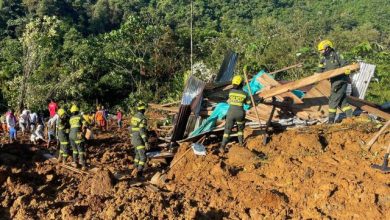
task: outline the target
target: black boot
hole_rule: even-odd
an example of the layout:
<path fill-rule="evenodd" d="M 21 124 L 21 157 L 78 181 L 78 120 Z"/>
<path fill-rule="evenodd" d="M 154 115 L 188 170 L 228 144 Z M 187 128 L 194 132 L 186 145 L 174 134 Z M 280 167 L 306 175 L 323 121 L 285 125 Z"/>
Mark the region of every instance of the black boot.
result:
<path fill-rule="evenodd" d="M 334 124 L 335 122 L 336 114 L 334 113 L 329 113 L 328 120 L 328 124 Z"/>
<path fill-rule="evenodd" d="M 353 116 L 353 113 L 351 109 L 350 109 L 345 112 L 346 114 L 347 119 L 348 118 Z"/>
<path fill-rule="evenodd" d="M 241 135 L 238 136 L 239 145 L 242 147 L 243 145 L 243 136 Z"/>
<path fill-rule="evenodd" d="M 384 167 L 382 168 L 387 168 L 388 166 L 389 157 L 389 153 L 386 153 L 384 157 L 384 161 L 382 166 Z"/>
<path fill-rule="evenodd" d="M 78 166 L 77 161 L 77 154 L 72 153 L 74 154 L 71 156 L 73 156 L 73 160 L 71 165 L 74 167 L 77 167 Z"/>
<path fill-rule="evenodd" d="M 81 164 L 82 168 L 82 170 L 86 170 L 86 165 L 84 155 L 84 153 L 80 153 L 79 158 L 79 163 Z"/>
<path fill-rule="evenodd" d="M 142 178 L 143 176 L 143 167 L 142 166 L 138 166 L 136 176 L 138 178 Z"/>

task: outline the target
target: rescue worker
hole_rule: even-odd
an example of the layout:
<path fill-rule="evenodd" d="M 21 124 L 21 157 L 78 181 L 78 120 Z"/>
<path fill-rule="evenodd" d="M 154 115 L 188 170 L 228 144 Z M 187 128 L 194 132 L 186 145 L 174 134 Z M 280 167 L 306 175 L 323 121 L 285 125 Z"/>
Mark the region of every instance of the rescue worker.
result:
<path fill-rule="evenodd" d="M 86 170 L 85 154 L 84 143 L 84 137 L 86 126 L 85 127 L 85 122 L 82 117 L 79 113 L 79 109 L 76 105 L 72 105 L 71 110 L 70 108 L 71 116 L 69 120 L 70 128 L 69 137 L 69 141 L 72 148 L 73 154 L 73 159 L 72 166 L 77 167 L 79 162 L 82 167 L 83 170 Z"/>
<path fill-rule="evenodd" d="M 347 117 L 352 117 L 352 109 L 349 105 L 347 101 L 347 96 L 346 94 L 348 83 L 352 82 L 349 77 L 351 70 L 346 70 L 344 74 L 334 77 L 330 79 L 331 83 L 331 93 L 329 99 L 329 106 L 328 123 L 334 123 L 336 118 L 337 107 L 340 107 L 343 112 L 345 112 Z M 343 59 L 335 50 L 333 44 L 330 40 L 322 40 L 318 45 L 318 50 L 322 56 L 322 58 L 318 67 L 319 67 L 317 71 L 320 73 L 342 67 L 346 65 L 346 63 Z"/>
<path fill-rule="evenodd" d="M 149 146 L 147 140 L 147 130 L 146 119 L 144 115 L 146 109 L 146 105 L 142 102 L 140 102 L 137 107 L 138 112 L 132 117 L 130 121 L 131 125 L 130 129 L 131 133 L 131 143 L 135 150 L 134 166 L 135 168 L 132 174 L 138 176 L 136 177 L 141 177 L 143 173 L 144 166 L 146 161 L 146 150 L 149 150 Z"/>
<path fill-rule="evenodd" d="M 56 124 L 57 128 L 58 139 L 60 144 L 60 149 L 59 153 L 58 162 L 61 163 L 61 162 L 65 163 L 67 158 L 69 154 L 69 138 L 68 140 L 69 134 L 70 125 L 69 123 L 69 119 L 67 115 L 65 110 L 61 107 L 57 112 L 57 113 L 59 117 Z"/>
<path fill-rule="evenodd" d="M 227 151 L 226 146 L 229 140 L 231 131 L 235 123 L 237 124 L 238 130 L 237 134 L 240 145 L 244 144 L 243 143 L 243 131 L 245 127 L 245 112 L 243 108 L 243 104 L 250 104 L 250 100 L 247 93 L 242 90 L 243 79 L 240 75 L 233 76 L 232 83 L 233 87 L 229 93 L 229 97 L 228 101 L 229 107 L 226 118 L 226 122 L 223 137 L 219 151 L 223 152 Z"/>

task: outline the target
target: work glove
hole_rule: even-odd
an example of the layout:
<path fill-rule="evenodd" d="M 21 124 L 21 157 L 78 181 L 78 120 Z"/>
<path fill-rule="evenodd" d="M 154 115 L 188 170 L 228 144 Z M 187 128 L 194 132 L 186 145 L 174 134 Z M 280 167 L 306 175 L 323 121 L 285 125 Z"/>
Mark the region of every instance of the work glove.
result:
<path fill-rule="evenodd" d="M 145 148 L 146 150 L 150 150 L 150 146 L 149 146 L 148 142 L 145 142 Z"/>
<path fill-rule="evenodd" d="M 351 70 L 350 69 L 346 69 L 345 71 L 345 75 L 350 75 L 351 74 Z"/>

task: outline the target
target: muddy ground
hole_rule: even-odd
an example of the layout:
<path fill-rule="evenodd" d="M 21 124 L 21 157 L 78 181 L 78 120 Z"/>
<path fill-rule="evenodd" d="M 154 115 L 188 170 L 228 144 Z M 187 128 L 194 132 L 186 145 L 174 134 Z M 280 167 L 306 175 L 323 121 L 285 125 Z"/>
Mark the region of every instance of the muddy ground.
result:
<path fill-rule="evenodd" d="M 134 179 L 128 175 L 132 168 L 133 152 L 126 130 L 117 132 L 116 128 L 98 135 L 96 139 L 88 144 L 88 161 L 91 166 L 88 175 L 77 174 L 45 159 L 41 154 L 51 152 L 42 145 L 34 146 L 27 143 L 7 144 L 0 149 L 0 219 L 223 219 L 295 219 L 300 218 L 327 219 L 389 219 L 390 207 L 390 174 L 384 174 L 370 168 L 370 164 L 382 164 L 384 149 L 390 142 L 390 133 L 381 136 L 369 152 L 363 145 L 379 130 L 376 123 L 369 122 L 363 118 L 356 118 L 333 126 L 321 125 L 294 129 L 273 134 L 270 143 L 266 146 L 262 146 L 263 136 L 257 131 L 246 129 L 246 147 L 241 147 L 235 143 L 231 144 L 229 152 L 224 154 L 213 154 L 211 151 L 218 146 L 218 140 L 209 138 L 205 143 L 209 153 L 205 156 L 197 156 L 191 151 L 168 172 L 166 183 L 157 186 L 157 190 L 146 183 L 156 171 L 166 168 L 170 161 L 162 160 L 153 160 L 149 161 L 145 179 Z M 184 143 L 180 147 L 174 159 L 180 158 L 192 143 Z"/>

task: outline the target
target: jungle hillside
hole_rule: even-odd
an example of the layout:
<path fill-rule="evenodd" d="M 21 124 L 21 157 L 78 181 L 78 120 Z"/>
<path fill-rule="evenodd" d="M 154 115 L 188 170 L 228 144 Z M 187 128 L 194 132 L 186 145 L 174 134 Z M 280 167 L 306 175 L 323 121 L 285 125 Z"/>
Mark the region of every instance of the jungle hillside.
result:
<path fill-rule="evenodd" d="M 191 70 L 191 2 L 180 0 L 36 0 L 0 0 L 0 79 L 1 91 L 0 95 L 1 109 L 6 110 L 9 106 L 15 108 L 25 105 L 34 110 L 45 109 L 49 97 L 64 102 L 77 101 L 85 110 L 100 102 L 108 107 L 121 106 L 127 109 L 140 99 L 146 102 L 169 102 L 179 100 L 185 81 Z M 276 79 L 293 80 L 314 74 L 320 57 L 316 49 L 318 41 L 328 39 L 333 41 L 337 50 L 350 62 L 363 61 L 377 65 L 374 80 L 370 84 L 366 99 L 375 103 L 380 104 L 390 100 L 390 5 L 387 0 L 337 0 L 314 1 L 306 0 L 212 0 L 204 1 L 194 0 L 193 5 L 193 52 L 194 74 L 205 80 L 217 73 L 226 52 L 229 48 L 240 55 L 235 71 L 239 74 L 244 65 L 248 65 L 252 73 L 262 70 L 273 71 L 297 63 L 303 63 L 303 67 L 277 74 Z"/>

